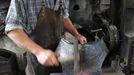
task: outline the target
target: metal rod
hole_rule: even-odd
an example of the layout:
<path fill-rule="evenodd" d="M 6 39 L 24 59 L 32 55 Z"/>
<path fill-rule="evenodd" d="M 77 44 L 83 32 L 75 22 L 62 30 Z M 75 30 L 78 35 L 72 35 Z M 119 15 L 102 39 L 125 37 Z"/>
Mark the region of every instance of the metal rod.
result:
<path fill-rule="evenodd" d="M 80 56 L 78 48 L 78 40 L 76 38 L 74 41 L 74 75 L 77 75 L 80 71 Z"/>

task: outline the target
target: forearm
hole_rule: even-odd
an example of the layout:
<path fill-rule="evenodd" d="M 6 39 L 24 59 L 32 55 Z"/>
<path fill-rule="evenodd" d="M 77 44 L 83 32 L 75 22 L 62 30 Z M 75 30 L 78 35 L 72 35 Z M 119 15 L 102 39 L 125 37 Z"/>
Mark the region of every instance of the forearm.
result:
<path fill-rule="evenodd" d="M 38 45 L 28 37 L 24 31 L 20 29 L 16 29 L 14 30 L 13 30 L 9 32 L 7 33 L 9 34 L 7 34 L 10 39 L 14 41 L 17 45 L 26 49 L 30 52 L 36 55 L 37 53 L 38 55 L 38 51 L 39 52 L 44 49 Z"/>
<path fill-rule="evenodd" d="M 69 18 L 65 18 L 64 21 L 64 26 L 67 30 L 69 32 L 73 35 L 75 36 L 80 35 L 79 33 L 72 23 Z"/>

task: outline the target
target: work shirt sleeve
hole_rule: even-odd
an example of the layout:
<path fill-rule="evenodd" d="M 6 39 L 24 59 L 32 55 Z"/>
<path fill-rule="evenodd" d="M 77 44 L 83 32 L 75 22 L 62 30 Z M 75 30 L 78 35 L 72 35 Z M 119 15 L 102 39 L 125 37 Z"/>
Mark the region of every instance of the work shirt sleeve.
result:
<path fill-rule="evenodd" d="M 65 0 L 64 5 L 64 18 L 68 18 L 69 16 L 69 0 Z"/>
<path fill-rule="evenodd" d="M 7 15 L 6 20 L 6 24 L 5 31 L 6 33 L 17 28 L 24 30 L 23 29 L 23 19 L 21 18 L 24 18 L 22 14 L 22 11 L 20 3 L 18 0 L 11 0 L 11 2 Z"/>

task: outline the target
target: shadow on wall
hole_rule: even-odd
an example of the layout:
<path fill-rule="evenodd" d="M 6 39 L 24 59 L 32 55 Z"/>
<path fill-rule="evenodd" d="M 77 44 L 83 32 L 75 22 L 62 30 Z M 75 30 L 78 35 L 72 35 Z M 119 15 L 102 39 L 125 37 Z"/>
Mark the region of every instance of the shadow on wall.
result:
<path fill-rule="evenodd" d="M 71 20 L 75 23 L 77 23 L 83 26 L 85 26 L 89 25 L 90 22 L 92 17 L 92 9 L 91 0 L 70 0 L 70 16 Z"/>

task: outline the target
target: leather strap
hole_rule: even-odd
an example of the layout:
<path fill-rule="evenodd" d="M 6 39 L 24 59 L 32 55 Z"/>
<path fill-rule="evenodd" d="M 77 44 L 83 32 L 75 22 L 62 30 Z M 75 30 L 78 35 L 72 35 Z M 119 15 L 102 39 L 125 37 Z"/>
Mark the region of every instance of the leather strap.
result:
<path fill-rule="evenodd" d="M 45 6 L 45 0 L 41 0 L 41 5 L 44 6 Z"/>

